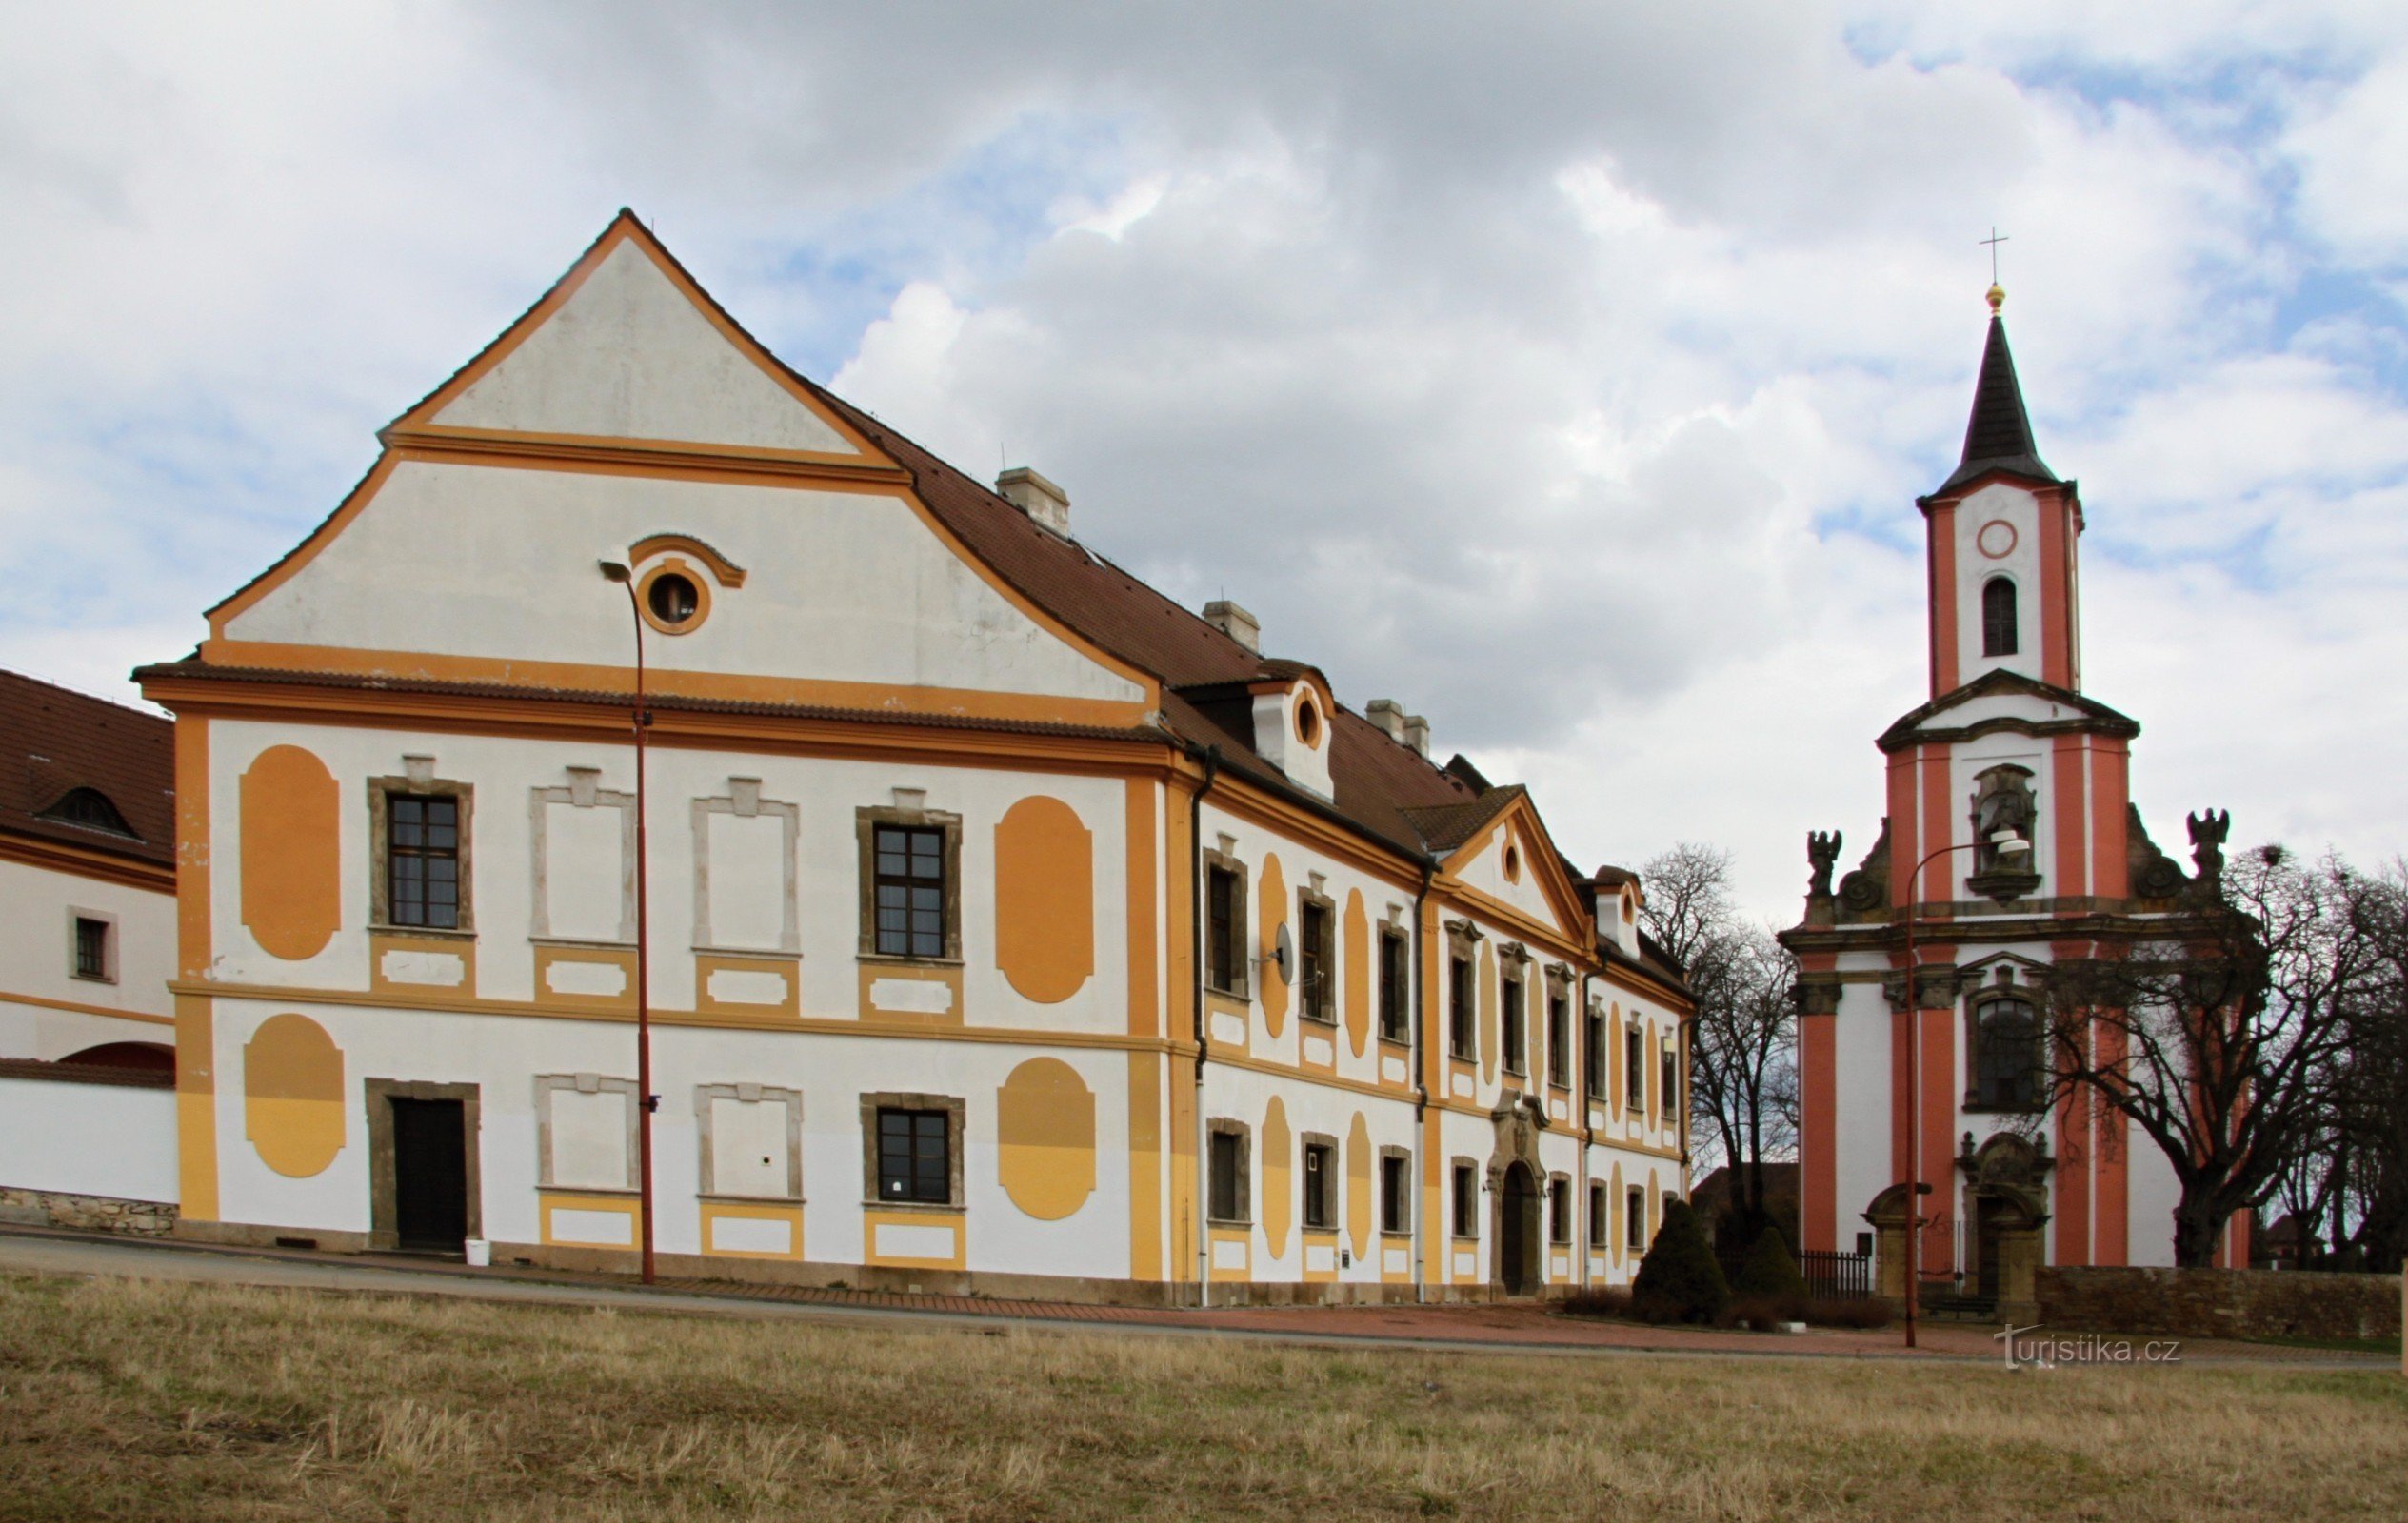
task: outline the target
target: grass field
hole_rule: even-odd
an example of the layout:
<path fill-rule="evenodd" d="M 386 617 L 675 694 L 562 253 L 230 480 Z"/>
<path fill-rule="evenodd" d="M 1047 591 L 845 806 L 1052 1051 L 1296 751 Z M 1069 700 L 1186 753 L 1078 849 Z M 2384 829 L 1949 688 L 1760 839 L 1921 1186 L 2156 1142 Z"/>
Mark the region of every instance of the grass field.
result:
<path fill-rule="evenodd" d="M 0 1516 L 13 1519 L 970 1518 L 1241 1517 L 2141 1519 L 2408 1517 L 2408 1380 L 2382 1373 L 2178 1369 L 2011 1374 L 2001 1368 L 1863 1362 L 1338 1353 L 1223 1340 L 1005 1331 L 904 1331 L 153 1283 L 0 1277 Z"/>

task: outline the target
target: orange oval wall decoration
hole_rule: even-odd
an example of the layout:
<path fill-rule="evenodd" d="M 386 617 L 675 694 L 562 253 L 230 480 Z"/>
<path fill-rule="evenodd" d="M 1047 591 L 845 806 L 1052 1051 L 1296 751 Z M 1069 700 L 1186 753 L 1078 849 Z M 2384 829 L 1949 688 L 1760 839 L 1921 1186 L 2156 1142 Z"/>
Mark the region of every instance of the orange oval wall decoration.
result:
<path fill-rule="evenodd" d="M 1069 803 L 1041 794 L 1020 799 L 995 825 L 996 954 L 998 966 L 1016 992 L 1038 1003 L 1059 1003 L 1076 994 L 1094 971 L 1093 837 Z"/>
<path fill-rule="evenodd" d="M 1494 1079 L 1500 1046 L 1500 994 L 1493 942 L 1484 940 L 1481 944 L 1478 972 L 1479 985 L 1479 1032 L 1481 1080 L 1484 1084 Z"/>
<path fill-rule="evenodd" d="M 1352 1054 L 1358 1058 L 1363 1056 L 1369 1037 L 1371 992 L 1370 928 L 1361 890 L 1349 889 L 1343 923 L 1343 979 L 1344 1025 Z"/>
<path fill-rule="evenodd" d="M 1093 1193 L 1096 1184 L 1095 1098 L 1073 1067 L 1056 1058 L 1035 1058 L 1016 1065 L 998 1091 L 999 1180 L 1019 1210 L 1038 1220 L 1059 1220 L 1074 1215 Z"/>
<path fill-rule="evenodd" d="M 1268 1035 L 1275 1038 L 1283 1034 L 1289 984 L 1274 958 L 1280 930 L 1287 915 L 1287 891 L 1277 855 L 1265 854 L 1257 899 L 1259 935 L 1257 974 L 1257 985 Z"/>
<path fill-rule="evenodd" d="M 281 744 L 263 749 L 239 779 L 240 894 L 243 922 L 262 950 L 285 961 L 305 959 L 324 950 L 340 923 L 339 807 L 336 781 L 317 756 L 299 746 Z"/>
<path fill-rule="evenodd" d="M 1293 1140 L 1281 1099 L 1275 1096 L 1269 1099 L 1261 1134 L 1260 1170 L 1262 1185 L 1261 1218 L 1268 1253 L 1274 1259 L 1284 1255 L 1292 1218 L 1291 1182 Z"/>
<path fill-rule="evenodd" d="M 1373 1157 L 1365 1117 L 1359 1111 L 1354 1114 L 1345 1143 L 1346 1221 L 1352 1254 L 1358 1261 L 1365 1259 L 1373 1251 L 1372 1236 Z"/>
<path fill-rule="evenodd" d="M 244 1050 L 243 1073 L 246 1134 L 263 1161 L 278 1174 L 292 1177 L 308 1177 L 325 1171 L 344 1146 L 347 1133 L 343 1055 L 325 1029 L 305 1015 L 287 1013 L 270 1017 L 256 1029 Z"/>

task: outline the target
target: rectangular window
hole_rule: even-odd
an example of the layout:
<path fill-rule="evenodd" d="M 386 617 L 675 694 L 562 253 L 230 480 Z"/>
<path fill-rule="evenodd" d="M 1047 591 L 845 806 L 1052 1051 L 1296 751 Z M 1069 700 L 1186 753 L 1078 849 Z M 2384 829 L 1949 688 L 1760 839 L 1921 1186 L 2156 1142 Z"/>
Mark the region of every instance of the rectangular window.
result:
<path fill-rule="evenodd" d="M 1240 986 L 1236 980 L 1238 950 L 1237 925 L 1238 910 L 1237 875 L 1228 869 L 1212 865 L 1206 869 L 1206 939 L 1207 980 L 1210 987 L 1225 993 L 1236 993 Z"/>
<path fill-rule="evenodd" d="M 1298 951 L 1300 1011 L 1305 1018 L 1325 1021 L 1334 1020 L 1334 977 L 1329 938 L 1330 911 L 1326 905 L 1300 899 L 1298 920 L 1300 934 Z"/>
<path fill-rule="evenodd" d="M 1590 1098 L 1601 1100 L 1606 1099 L 1607 1061 L 1608 1055 L 1605 1018 L 1600 1014 L 1586 1017 L 1587 1039 L 1585 1045 L 1585 1092 Z"/>
<path fill-rule="evenodd" d="M 1406 1010 L 1406 977 L 1407 939 L 1400 933 L 1383 930 L 1380 940 L 1379 997 L 1380 1002 L 1380 1034 L 1385 1039 L 1402 1042 L 1409 1040 L 1409 1028 Z"/>
<path fill-rule="evenodd" d="M 1634 1112 L 1643 1111 L 1644 1068 L 1643 1061 L 1643 1036 L 1635 1024 L 1625 1032 L 1624 1070 L 1625 1076 L 1625 1109 Z"/>
<path fill-rule="evenodd" d="M 1453 1235 L 1458 1237 L 1477 1237 L 1479 1233 L 1477 1178 L 1473 1165 L 1459 1162 L 1454 1166 L 1452 1177 L 1453 1195 Z"/>
<path fill-rule="evenodd" d="M 949 1117 L 945 1111 L 882 1108 L 877 1112 L 880 1199 L 940 1204 L 951 1204 L 951 1170 Z"/>
<path fill-rule="evenodd" d="M 1410 1158 L 1403 1156 L 1387 1155 L 1381 1159 L 1381 1231 L 1388 1233 L 1405 1233 L 1410 1231 L 1411 1216 L 1410 1177 Z"/>
<path fill-rule="evenodd" d="M 82 979 L 107 981 L 112 979 L 109 941 L 109 921 L 77 915 L 74 920 L 74 938 L 73 954 L 75 977 Z"/>
<path fill-rule="evenodd" d="M 1568 1087 L 1570 1080 L 1570 1020 L 1568 997 L 1560 989 L 1550 990 L 1548 1004 L 1547 1038 L 1547 1075 L 1550 1084 L 1559 1087 Z"/>
<path fill-rule="evenodd" d="M 1628 1251 L 1643 1253 L 1646 1248 L 1643 1190 L 1634 1187 L 1627 1191 L 1625 1246 Z"/>
<path fill-rule="evenodd" d="M 1569 1244 L 1572 1237 L 1570 1182 L 1565 1179 L 1558 1178 L 1550 1181 L 1548 1196 L 1550 1241 L 1556 1244 Z"/>
<path fill-rule="evenodd" d="M 390 925 L 456 929 L 460 924 L 459 839 L 459 800 L 449 796 L 388 794 L 387 800 L 388 915 Z"/>
<path fill-rule="evenodd" d="M 1331 1230 L 1335 1228 L 1337 1213 L 1337 1191 L 1334 1164 L 1335 1147 L 1329 1143 L 1308 1142 L 1303 1147 L 1304 1183 L 1304 1226 L 1312 1230 Z"/>
<path fill-rule="evenodd" d="M 943 958 L 947 945 L 945 831 L 936 828 L 881 825 L 875 827 L 876 952 L 886 957 Z"/>
<path fill-rule="evenodd" d="M 1458 955 L 1450 959 L 1449 1049 L 1451 1057 L 1468 1061 L 1476 1058 L 1473 967 L 1469 958 Z"/>
<path fill-rule="evenodd" d="M 1602 1249 L 1609 1245 L 1609 1203 L 1608 1187 L 1601 1183 L 1592 1183 L 1589 1189 L 1589 1216 L 1587 1241 L 1592 1248 Z"/>
<path fill-rule="evenodd" d="M 1668 1037 L 1663 1039 L 1661 1057 L 1661 1069 L 1659 1098 L 1663 1119 L 1667 1124 L 1674 1120 L 1680 1091 L 1678 1065 L 1678 1044 L 1676 1038 Z"/>
<path fill-rule="evenodd" d="M 1501 981 L 1501 1037 L 1503 1065 L 1507 1072 L 1519 1075 L 1526 1072 L 1526 1037 L 1524 1017 L 1523 981 L 1520 977 L 1505 977 Z"/>
<path fill-rule="evenodd" d="M 1245 1220 L 1242 1184 L 1244 1168 L 1243 1138 L 1238 1133 L 1215 1130 L 1209 1137 L 1210 1171 L 1208 1210 L 1212 1218 L 1219 1221 L 1233 1222 Z"/>

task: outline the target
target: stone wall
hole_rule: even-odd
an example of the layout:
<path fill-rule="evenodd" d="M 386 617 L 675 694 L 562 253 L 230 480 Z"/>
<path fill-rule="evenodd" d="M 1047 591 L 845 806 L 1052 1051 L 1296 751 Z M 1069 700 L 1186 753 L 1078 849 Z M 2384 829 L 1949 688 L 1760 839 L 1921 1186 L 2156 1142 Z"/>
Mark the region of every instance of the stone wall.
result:
<path fill-rule="evenodd" d="M 2036 1276 L 2040 1319 L 2047 1328 L 2182 1337 L 2358 1339 L 2399 1335 L 2403 1292 L 2398 1276 L 2207 1269 L 2043 1267 Z"/>
<path fill-rule="evenodd" d="M 175 1203 L 123 1199 L 0 1186 L 0 1221 L 146 1236 L 167 1236 L 172 1230 L 179 1215 Z"/>

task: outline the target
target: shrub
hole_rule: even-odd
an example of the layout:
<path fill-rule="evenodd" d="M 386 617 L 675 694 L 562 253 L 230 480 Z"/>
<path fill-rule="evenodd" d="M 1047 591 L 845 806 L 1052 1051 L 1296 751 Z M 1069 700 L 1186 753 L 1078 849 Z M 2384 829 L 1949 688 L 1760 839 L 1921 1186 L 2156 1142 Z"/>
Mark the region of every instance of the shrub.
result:
<path fill-rule="evenodd" d="M 1809 1301 L 1803 1319 L 1813 1326 L 1860 1329 L 1879 1329 L 1889 1325 L 1893 1315 L 1889 1302 L 1878 1297 L 1866 1297 L 1861 1299 Z"/>
<path fill-rule="evenodd" d="M 1668 1205 L 1657 1235 L 1642 1262 L 1632 1286 L 1632 1306 L 1635 1315 L 1652 1322 L 1715 1322 L 1730 1296 L 1726 1282 L 1689 1204 L 1676 1201 Z"/>
<path fill-rule="evenodd" d="M 1802 1301 L 1809 1294 L 1808 1287 L 1792 1256 L 1785 1238 L 1777 1228 L 1767 1227 L 1758 1236 L 1731 1289 L 1734 1297 Z"/>
<path fill-rule="evenodd" d="M 1598 1317 L 1627 1317 L 1631 1313 L 1631 1293 L 1626 1287 L 1593 1287 L 1578 1291 L 1565 1297 L 1562 1303 L 1562 1310 L 1569 1315 Z"/>
<path fill-rule="evenodd" d="M 1781 1322 L 1812 1321 L 1811 1301 L 1801 1294 L 1794 1296 L 1733 1296 L 1718 1320 L 1718 1325 L 1725 1327 L 1744 1327 L 1762 1332 L 1771 1332 Z"/>

